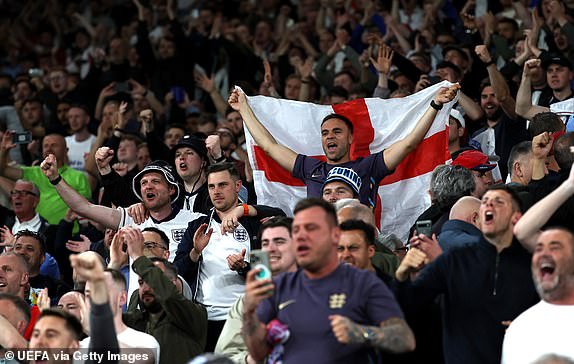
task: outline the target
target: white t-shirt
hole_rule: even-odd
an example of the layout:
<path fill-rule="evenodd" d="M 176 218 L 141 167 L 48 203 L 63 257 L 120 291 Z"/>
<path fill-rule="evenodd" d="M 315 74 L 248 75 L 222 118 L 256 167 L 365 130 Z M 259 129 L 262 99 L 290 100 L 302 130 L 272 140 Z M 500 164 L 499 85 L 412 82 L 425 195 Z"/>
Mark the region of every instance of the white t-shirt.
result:
<path fill-rule="evenodd" d="M 68 151 L 69 166 L 74 169 L 81 171 L 85 171 L 85 159 L 89 154 L 93 145 L 96 140 L 96 136 L 92 135 L 87 139 L 78 143 L 74 135 L 65 137 Z"/>
<path fill-rule="evenodd" d="M 502 364 L 518 364 L 531 363 L 547 354 L 555 354 L 568 357 L 574 361 L 574 305 L 556 305 L 542 301 L 524 312 L 514 320 L 507 330 L 504 338 L 502 360 Z"/>
<path fill-rule="evenodd" d="M 157 340 L 151 335 L 128 327 L 117 336 L 117 337 L 120 348 L 152 349 L 155 361 L 156 364 L 159 364 L 160 352 L 160 346 Z M 80 342 L 80 348 L 88 348 L 90 343 L 90 336 Z M 138 350 L 135 354 L 141 354 Z M 78 364 L 82 361 L 74 361 Z"/>
<path fill-rule="evenodd" d="M 242 249 L 246 249 L 245 260 L 249 262 L 250 246 L 250 238 L 248 232 L 241 224 L 232 232 L 221 235 L 221 224 L 211 219 L 210 228 L 213 228 L 213 233 L 208 244 L 202 252 L 202 260 L 199 273 L 198 292 L 197 301 L 207 306 L 208 320 L 225 320 L 229 309 L 240 296 L 242 296 L 245 290 L 245 280 L 237 272 L 230 269 L 227 262 L 227 257 L 232 254 L 236 254 L 241 253 Z"/>

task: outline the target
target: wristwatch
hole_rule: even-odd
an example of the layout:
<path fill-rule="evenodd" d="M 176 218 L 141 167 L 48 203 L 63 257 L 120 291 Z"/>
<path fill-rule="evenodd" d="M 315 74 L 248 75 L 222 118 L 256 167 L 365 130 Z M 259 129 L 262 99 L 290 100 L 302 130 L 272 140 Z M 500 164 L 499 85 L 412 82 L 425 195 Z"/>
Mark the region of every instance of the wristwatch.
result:
<path fill-rule="evenodd" d="M 364 341 L 364 343 L 369 345 L 373 343 L 376 337 L 376 335 L 374 331 L 367 327 L 366 326 L 363 330 L 363 334 L 362 334 Z"/>

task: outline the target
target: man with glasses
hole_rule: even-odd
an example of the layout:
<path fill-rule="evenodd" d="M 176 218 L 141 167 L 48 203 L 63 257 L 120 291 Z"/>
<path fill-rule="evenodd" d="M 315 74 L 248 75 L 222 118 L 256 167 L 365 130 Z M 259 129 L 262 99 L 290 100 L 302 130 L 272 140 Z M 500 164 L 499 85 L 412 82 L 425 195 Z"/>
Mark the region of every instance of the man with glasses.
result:
<path fill-rule="evenodd" d="M 12 132 L 7 131 L 4 135 L 0 144 L 0 175 L 15 181 L 19 179 L 33 182 L 37 187 L 40 192 L 38 204 L 36 208 L 37 212 L 52 225 L 57 225 L 66 214 L 68 207 L 65 202 L 61 199 L 56 190 L 49 180 L 45 178 L 39 166 L 7 166 L 7 153 L 17 145 L 12 142 Z M 70 187 L 84 197 L 91 198 L 91 189 L 86 176 L 84 173 L 70 168 L 68 164 L 67 149 L 66 142 L 63 136 L 55 134 L 51 134 L 44 137 L 42 141 L 42 151 L 44 158 L 51 154 L 57 159 L 57 172 L 66 182 Z"/>
<path fill-rule="evenodd" d="M 54 229 L 50 227 L 47 221 L 38 214 L 36 210 L 40 199 L 40 192 L 33 182 L 18 179 L 10 193 L 10 201 L 13 214 L 7 225 L 0 227 L 0 240 L 2 240 L 4 246 L 11 247 L 14 243 L 14 235 L 20 231 L 27 230 L 39 233 L 45 236 L 52 236 Z M 40 269 L 41 273 L 56 279 L 60 279 L 60 272 L 56 261 L 49 253 L 45 253 L 45 260 Z"/>
<path fill-rule="evenodd" d="M 164 232 L 154 227 L 146 227 L 142 232 L 144 239 L 144 255 L 149 258 L 155 257 L 167 260 L 169 257 L 169 239 Z M 182 293 L 185 298 L 192 300 L 193 296 L 191 288 L 184 278 L 178 275 L 178 279 L 175 283 L 180 293 Z"/>

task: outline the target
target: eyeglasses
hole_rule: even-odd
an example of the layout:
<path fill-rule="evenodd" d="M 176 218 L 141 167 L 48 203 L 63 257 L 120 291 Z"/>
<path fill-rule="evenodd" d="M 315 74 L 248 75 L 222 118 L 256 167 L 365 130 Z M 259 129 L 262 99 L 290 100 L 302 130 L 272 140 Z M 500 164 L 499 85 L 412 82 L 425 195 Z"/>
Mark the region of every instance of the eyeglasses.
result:
<path fill-rule="evenodd" d="M 30 191 L 20 190 L 12 190 L 10 193 L 11 196 L 15 196 L 22 197 L 26 195 L 37 196 L 36 193 Z"/>
<path fill-rule="evenodd" d="M 155 242 L 150 241 L 146 241 L 145 243 L 144 241 L 144 248 L 149 249 L 153 249 L 157 248 L 165 250 L 168 250 L 165 247 Z"/>

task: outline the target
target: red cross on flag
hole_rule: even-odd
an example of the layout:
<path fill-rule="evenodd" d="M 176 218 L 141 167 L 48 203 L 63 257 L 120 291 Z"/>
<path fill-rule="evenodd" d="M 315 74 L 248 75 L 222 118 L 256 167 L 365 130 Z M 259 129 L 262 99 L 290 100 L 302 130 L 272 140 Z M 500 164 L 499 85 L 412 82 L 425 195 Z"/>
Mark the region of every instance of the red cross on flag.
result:
<path fill-rule="evenodd" d="M 320 124 L 323 118 L 330 113 L 342 114 L 354 123 L 354 134 L 351 157 L 355 158 L 378 152 L 407 136 L 427 109 L 440 87 L 450 87 L 451 83 L 444 81 L 407 97 L 395 99 L 359 99 L 336 105 L 320 105 L 261 96 L 248 97 L 248 101 L 256 116 L 279 143 L 288 147 L 298 153 L 325 160 L 324 153 L 322 149 Z M 381 230 L 384 234 L 393 233 L 405 241 L 409 229 L 417 218 L 431 204 L 428 192 L 431 173 L 436 166 L 444 163 L 451 158 L 448 151 L 448 115 L 457 97 L 439 112 L 427 134 L 416 150 L 409 155 L 396 169 L 394 173 L 383 180 L 379 188 L 379 207 L 382 201 Z M 249 132 L 245 129 L 249 157 L 252 167 L 258 203 L 279 207 L 288 213 L 292 211 L 297 201 L 306 197 L 306 189 L 302 181 L 291 176 L 290 172 L 281 167 L 256 145 Z"/>

